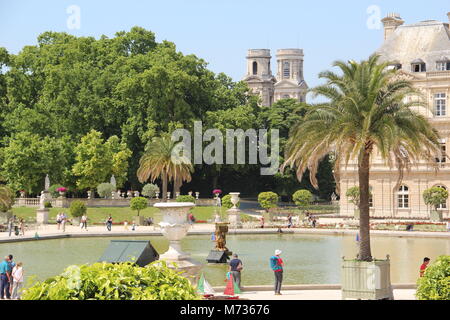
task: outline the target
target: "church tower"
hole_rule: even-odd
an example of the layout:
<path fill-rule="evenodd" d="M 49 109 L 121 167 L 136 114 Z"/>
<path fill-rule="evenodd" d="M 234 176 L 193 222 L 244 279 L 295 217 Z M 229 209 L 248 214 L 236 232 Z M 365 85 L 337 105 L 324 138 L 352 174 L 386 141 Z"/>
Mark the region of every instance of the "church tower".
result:
<path fill-rule="evenodd" d="M 261 98 L 262 104 L 264 106 L 271 106 L 274 100 L 274 85 L 276 81 L 272 74 L 270 62 L 271 58 L 270 51 L 269 49 L 250 49 L 246 58 L 247 60 L 247 73 L 243 81 L 247 82 L 248 85 L 254 94 L 258 94 Z"/>
<path fill-rule="evenodd" d="M 303 71 L 304 54 L 302 49 L 281 49 L 277 51 L 277 62 L 278 66 L 277 71 L 277 82 L 275 85 L 274 96 L 274 100 L 277 101 L 281 99 L 290 98 L 295 99 L 301 102 L 305 102 L 306 94 L 308 87 L 304 80 Z"/>

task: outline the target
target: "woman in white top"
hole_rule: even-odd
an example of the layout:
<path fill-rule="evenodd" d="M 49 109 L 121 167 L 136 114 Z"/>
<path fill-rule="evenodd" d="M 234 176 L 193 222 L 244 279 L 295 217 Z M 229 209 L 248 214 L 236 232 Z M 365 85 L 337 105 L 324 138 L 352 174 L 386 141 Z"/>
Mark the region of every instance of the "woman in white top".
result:
<path fill-rule="evenodd" d="M 12 296 L 11 294 L 12 299 L 19 299 L 19 292 L 21 289 L 23 285 L 24 275 L 23 271 L 22 262 L 18 262 L 14 267 L 12 271 L 13 284 L 12 289 Z"/>

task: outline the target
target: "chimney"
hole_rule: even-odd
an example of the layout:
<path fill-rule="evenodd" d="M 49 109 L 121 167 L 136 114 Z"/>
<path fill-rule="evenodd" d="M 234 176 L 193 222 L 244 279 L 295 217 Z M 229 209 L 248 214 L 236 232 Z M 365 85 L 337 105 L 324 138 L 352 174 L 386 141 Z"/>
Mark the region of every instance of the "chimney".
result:
<path fill-rule="evenodd" d="M 381 20 L 384 26 L 384 40 L 386 40 L 399 26 L 403 25 L 404 21 L 403 21 L 398 13 L 389 13 L 385 18 Z"/>

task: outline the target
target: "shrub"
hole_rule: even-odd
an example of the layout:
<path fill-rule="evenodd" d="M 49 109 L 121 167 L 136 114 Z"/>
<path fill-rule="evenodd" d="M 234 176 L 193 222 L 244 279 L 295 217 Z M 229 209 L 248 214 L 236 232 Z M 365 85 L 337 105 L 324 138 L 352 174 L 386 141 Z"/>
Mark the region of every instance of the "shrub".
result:
<path fill-rule="evenodd" d="M 417 290 L 416 295 L 419 300 L 450 300 L 450 255 L 444 255 L 437 258 L 437 259 L 434 263 L 427 267 L 423 277 L 419 278 L 418 282 L 418 286 Z"/>
<path fill-rule="evenodd" d="M 294 202 L 297 206 L 304 207 L 308 205 L 312 202 L 313 198 L 313 197 L 312 193 L 308 190 L 299 190 L 295 192 L 292 197 Z"/>
<path fill-rule="evenodd" d="M 190 195 L 180 195 L 177 199 L 176 197 L 176 202 L 190 202 L 195 203 L 196 198 Z"/>
<path fill-rule="evenodd" d="M 63 186 L 59 184 L 55 184 L 51 186 L 50 185 L 48 192 L 49 190 L 49 192 L 53 198 L 55 198 L 59 197 L 59 191 L 57 189 L 64 187 Z"/>
<path fill-rule="evenodd" d="M 234 206 L 233 205 L 231 201 L 231 195 L 227 194 L 229 195 L 225 195 L 221 200 L 221 203 L 222 207 L 227 208 L 225 209 L 230 209 Z M 239 208 L 240 204 L 240 200 L 235 206 Z"/>
<path fill-rule="evenodd" d="M 87 211 L 86 205 L 81 201 L 77 200 L 75 201 L 73 201 L 70 206 L 69 211 L 72 217 L 80 217 L 84 215 Z"/>
<path fill-rule="evenodd" d="M 153 184 L 146 184 L 143 188 L 141 194 L 146 197 L 151 198 L 155 197 L 157 191 L 158 192 L 159 192 L 159 188 L 157 185 Z"/>
<path fill-rule="evenodd" d="M 45 201 L 44 204 L 44 208 L 52 208 L 52 205 L 50 201 Z"/>
<path fill-rule="evenodd" d="M 349 202 L 353 204 L 358 207 L 359 206 L 360 194 L 359 188 L 358 186 L 354 186 L 354 187 L 349 188 L 346 193 L 346 197 L 349 198 Z"/>
<path fill-rule="evenodd" d="M 130 204 L 130 208 L 133 210 L 137 210 L 138 212 L 138 217 L 139 215 L 141 210 L 144 210 L 148 205 L 148 201 L 146 198 L 142 197 L 135 197 L 131 199 Z"/>
<path fill-rule="evenodd" d="M 258 201 L 261 207 L 265 209 L 266 210 L 277 207 L 278 200 L 278 196 L 276 193 L 272 192 L 263 192 L 258 195 Z"/>
<path fill-rule="evenodd" d="M 111 198 L 112 192 L 116 189 L 114 185 L 110 183 L 102 183 L 97 186 L 97 193 L 103 198 Z"/>
<path fill-rule="evenodd" d="M 164 262 L 157 262 L 142 268 L 129 263 L 110 264 L 106 263 L 96 263 L 92 265 L 70 266 L 60 275 L 48 279 L 42 282 L 37 282 L 32 286 L 24 291 L 22 295 L 22 300 L 193 300 L 200 299 L 193 286 L 189 283 L 188 279 L 181 276 L 174 270 L 167 267 Z"/>
<path fill-rule="evenodd" d="M 436 209 L 441 205 L 445 203 L 448 197 L 448 191 L 443 188 L 439 187 L 431 187 L 433 188 L 426 189 L 423 193 L 423 197 L 425 204 L 431 206 L 435 209 Z"/>

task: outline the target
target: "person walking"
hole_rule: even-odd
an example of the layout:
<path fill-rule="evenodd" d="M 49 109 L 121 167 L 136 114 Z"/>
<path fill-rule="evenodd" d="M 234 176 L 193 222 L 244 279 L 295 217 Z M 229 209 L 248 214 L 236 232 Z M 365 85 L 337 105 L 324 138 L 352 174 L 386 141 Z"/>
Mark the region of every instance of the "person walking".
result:
<path fill-rule="evenodd" d="M 243 268 L 243 265 L 241 260 L 239 259 L 237 254 L 233 254 L 233 259 L 230 261 L 229 266 L 229 270 L 233 278 L 233 282 L 236 283 L 240 290 L 241 288 L 241 272 Z"/>
<path fill-rule="evenodd" d="M 25 219 L 21 218 L 19 224 L 20 235 L 24 236 L 25 232 L 25 229 L 24 220 Z"/>
<path fill-rule="evenodd" d="M 420 277 L 424 277 L 423 276 L 430 261 L 430 258 L 426 257 L 425 257 L 423 261 L 423 263 L 420 268 Z"/>
<path fill-rule="evenodd" d="M 106 222 L 106 226 L 108 231 L 111 231 L 112 224 L 113 220 L 112 221 L 112 216 L 110 215 L 107 220 Z"/>
<path fill-rule="evenodd" d="M 65 228 L 67 220 L 67 217 L 65 213 L 62 213 L 61 217 L 61 221 L 62 231 L 65 232 Z"/>
<path fill-rule="evenodd" d="M 14 223 L 14 219 L 11 217 L 8 221 L 8 225 L 9 237 L 11 237 L 12 231 L 13 233 Z"/>
<path fill-rule="evenodd" d="M 11 270 L 9 260 L 9 256 L 6 256 L 2 262 L 0 264 L 0 299 L 4 300 L 4 296 L 6 299 L 10 299 L 10 292 L 11 274 Z"/>
<path fill-rule="evenodd" d="M 291 228 L 293 226 L 292 219 L 292 214 L 289 214 L 287 218 L 288 224 L 288 228 Z"/>
<path fill-rule="evenodd" d="M 84 228 L 87 232 L 87 216 L 88 215 L 84 214 L 83 215 L 81 218 L 81 229 L 83 229 Z"/>
<path fill-rule="evenodd" d="M 276 251 L 275 249 L 275 254 L 270 259 L 270 266 L 273 271 L 274 271 L 275 281 L 274 292 L 275 290 L 275 295 L 281 295 L 281 288 L 283 277 L 283 268 L 284 264 L 280 256 L 282 252 L 282 251 L 277 249 Z"/>
<path fill-rule="evenodd" d="M 16 266 L 12 269 L 12 273 L 11 274 L 13 282 L 11 295 L 12 299 L 20 299 L 20 297 L 19 293 L 21 289 L 23 286 L 24 275 L 23 270 L 23 266 L 22 262 L 18 262 Z"/>
<path fill-rule="evenodd" d="M 59 212 L 56 217 L 57 229 L 60 230 L 62 221 L 62 216 L 61 212 Z"/>

